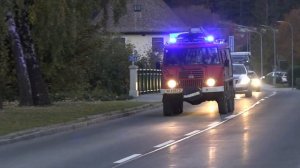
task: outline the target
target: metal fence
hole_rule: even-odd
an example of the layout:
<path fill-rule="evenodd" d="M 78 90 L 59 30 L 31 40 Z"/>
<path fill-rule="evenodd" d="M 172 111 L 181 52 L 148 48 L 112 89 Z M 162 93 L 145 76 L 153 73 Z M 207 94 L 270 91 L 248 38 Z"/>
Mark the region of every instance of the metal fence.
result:
<path fill-rule="evenodd" d="M 159 69 L 138 69 L 138 88 L 139 94 L 143 94 L 159 92 L 161 87 L 161 70 Z"/>

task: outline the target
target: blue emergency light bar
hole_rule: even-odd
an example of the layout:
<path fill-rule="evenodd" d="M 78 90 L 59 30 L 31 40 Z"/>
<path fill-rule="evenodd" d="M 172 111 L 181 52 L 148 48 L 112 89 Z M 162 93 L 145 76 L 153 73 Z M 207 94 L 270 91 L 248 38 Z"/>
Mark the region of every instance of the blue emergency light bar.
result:
<path fill-rule="evenodd" d="M 181 32 L 179 33 L 173 33 L 169 34 L 169 43 L 176 43 L 177 41 L 178 34 L 179 35 L 184 33 L 188 33 L 186 32 Z"/>
<path fill-rule="evenodd" d="M 205 41 L 210 42 L 214 42 L 215 40 L 214 36 L 210 35 L 209 35 L 205 37 Z"/>
<path fill-rule="evenodd" d="M 173 33 L 169 34 L 169 43 L 173 43 L 172 44 L 180 42 L 199 42 L 203 41 L 213 43 L 211 42 L 215 42 L 215 40 L 214 36 L 210 35 L 205 35 L 201 33 L 191 33 L 184 32 L 180 33 Z"/>

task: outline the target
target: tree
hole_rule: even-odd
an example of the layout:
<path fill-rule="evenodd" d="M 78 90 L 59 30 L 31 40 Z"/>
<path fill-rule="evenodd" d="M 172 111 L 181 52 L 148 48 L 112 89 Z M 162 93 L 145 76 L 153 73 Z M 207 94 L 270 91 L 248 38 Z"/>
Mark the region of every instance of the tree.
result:
<path fill-rule="evenodd" d="M 206 8 L 202 5 L 190 5 L 192 6 L 181 7 L 177 7 L 172 10 L 177 14 L 185 24 L 194 27 L 202 27 L 200 26 L 207 27 L 215 27 L 218 23 L 220 21 L 220 17 L 216 14 L 213 14 L 210 10 Z"/>
<path fill-rule="evenodd" d="M 32 94 L 31 85 L 29 77 L 27 70 L 27 67 L 23 50 L 21 40 L 19 34 L 17 30 L 16 24 L 14 19 L 12 13 L 8 12 L 7 15 L 7 21 L 8 31 L 11 41 L 12 46 L 12 50 L 14 54 L 16 62 L 16 66 L 18 81 L 20 96 L 20 104 L 21 106 L 25 105 L 28 106 L 33 105 Z"/>
<path fill-rule="evenodd" d="M 20 10 L 21 14 L 20 13 L 19 27 L 19 31 L 21 35 L 21 40 L 23 48 L 28 72 L 31 85 L 32 93 L 33 104 L 36 105 L 50 105 L 50 100 L 48 94 L 48 89 L 43 79 L 42 74 L 40 70 L 40 66 L 36 56 L 35 47 L 33 41 L 30 27 L 29 14 L 30 7 L 33 3 L 33 1 L 31 0 L 24 0 L 24 5 L 23 9 Z"/>
<path fill-rule="evenodd" d="M 117 45 L 113 42 L 112 38 L 116 37 L 116 34 L 111 34 L 106 31 L 105 27 L 108 17 L 111 17 L 117 22 L 118 18 L 125 12 L 126 1 L 120 0 L 91 0 L 87 1 L 77 0 L 53 0 L 49 1 L 39 0 L 0 0 L 0 1 L 9 3 L 8 6 L 0 6 L 0 8 L 5 7 L 5 11 L 11 11 L 15 17 L 13 18 L 16 23 L 16 31 L 20 38 L 19 42 L 26 62 L 30 85 L 32 90 L 32 96 L 34 105 L 42 105 L 47 104 L 48 99 L 43 99 L 36 95 L 47 95 L 47 88 L 43 86 L 42 76 L 44 78 L 49 89 L 50 96 L 73 92 L 77 93 L 82 92 L 90 92 L 95 89 L 99 89 L 118 94 L 125 93 L 128 80 L 128 75 L 124 75 L 128 70 L 128 65 L 127 56 L 130 52 L 130 47 L 123 45 Z M 6 60 L 11 57 L 10 48 L 6 50 L 5 38 L 0 38 L 0 68 L 3 72 L 5 79 L 10 78 L 15 74 L 20 72 L 14 73 L 16 67 L 8 66 L 11 60 Z M 1 30 L 3 24 L 0 13 L 0 37 L 6 37 L 7 32 Z M 10 87 L 15 88 L 15 86 L 11 86 L 11 83 L 5 83 L 5 88 Z M 4 67 L 8 67 L 8 71 L 13 73 L 7 73 Z M 111 8 L 113 15 L 109 16 Z M 78 95 L 73 96 L 78 98 Z M 5 53 L 3 56 L 1 52 Z"/>
<path fill-rule="evenodd" d="M 278 43 L 280 44 L 278 48 L 278 52 L 282 57 L 282 58 L 286 60 L 291 64 L 291 31 L 289 25 L 286 23 L 281 23 L 278 28 L 279 28 L 279 36 Z M 286 15 L 284 20 L 288 22 L 292 25 L 293 29 L 294 37 L 294 63 L 300 65 L 300 48 L 298 47 L 296 47 L 300 45 L 300 26 L 299 22 L 300 16 L 300 9 L 295 9 L 291 11 L 290 12 L 290 13 Z"/>

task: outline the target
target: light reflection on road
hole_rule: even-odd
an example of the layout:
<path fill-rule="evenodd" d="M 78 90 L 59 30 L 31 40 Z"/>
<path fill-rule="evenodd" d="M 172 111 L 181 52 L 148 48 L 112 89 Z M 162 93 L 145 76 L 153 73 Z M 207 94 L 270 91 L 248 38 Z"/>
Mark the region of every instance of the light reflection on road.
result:
<path fill-rule="evenodd" d="M 262 93 L 263 92 L 252 92 L 252 96 L 257 99 L 260 98 L 260 97 Z"/>
<path fill-rule="evenodd" d="M 217 109 L 218 111 L 218 107 L 216 102 L 214 101 L 209 101 L 208 104 L 208 108 L 207 108 L 209 113 L 214 113 L 218 112 Z"/>
<path fill-rule="evenodd" d="M 245 165 L 249 159 L 249 135 L 250 137 L 249 130 L 249 112 L 245 112 L 242 116 L 242 127 L 244 132 L 243 132 L 242 149 L 242 161 Z"/>
<path fill-rule="evenodd" d="M 208 154 L 208 167 L 212 168 L 216 166 L 216 162 L 217 158 L 216 159 L 217 153 L 217 147 L 215 142 L 215 138 L 214 136 L 217 132 L 217 130 L 216 129 L 212 129 L 208 131 L 209 135 L 209 139 Z"/>
<path fill-rule="evenodd" d="M 174 168 L 178 167 L 176 164 L 177 160 L 178 160 L 176 155 L 175 154 L 177 148 L 177 144 L 175 144 L 167 148 L 169 156 L 168 158 L 169 162 L 169 163 L 168 167 L 170 168 Z"/>
<path fill-rule="evenodd" d="M 217 147 L 213 146 L 210 146 L 208 152 L 209 150 L 208 159 L 208 164 L 210 168 L 214 167 L 216 166 L 214 166 L 216 161 L 216 157 Z"/>

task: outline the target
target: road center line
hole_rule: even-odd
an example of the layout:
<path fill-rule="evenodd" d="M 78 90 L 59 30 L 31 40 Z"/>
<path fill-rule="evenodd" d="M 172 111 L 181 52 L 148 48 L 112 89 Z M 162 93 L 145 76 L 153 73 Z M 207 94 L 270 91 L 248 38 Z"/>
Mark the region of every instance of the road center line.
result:
<path fill-rule="evenodd" d="M 158 145 L 154 146 L 156 148 L 160 148 L 174 142 L 176 140 L 171 140 L 167 141 Z"/>
<path fill-rule="evenodd" d="M 185 135 L 185 136 L 189 136 L 197 133 L 201 130 L 195 130 L 191 132 L 186 134 Z"/>
<path fill-rule="evenodd" d="M 221 123 L 219 122 L 214 122 L 210 124 L 209 123 L 208 127 L 213 127 Z"/>
<path fill-rule="evenodd" d="M 138 157 L 142 155 L 140 154 L 134 154 L 132 155 L 127 157 L 119 160 L 113 163 L 118 164 L 119 164 L 130 161 L 130 160 Z"/>
<path fill-rule="evenodd" d="M 235 115 L 231 115 L 224 118 L 227 120 L 231 119 L 237 116 Z"/>

